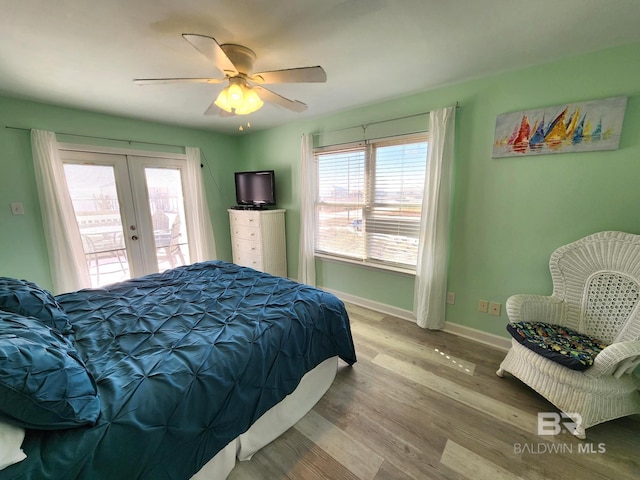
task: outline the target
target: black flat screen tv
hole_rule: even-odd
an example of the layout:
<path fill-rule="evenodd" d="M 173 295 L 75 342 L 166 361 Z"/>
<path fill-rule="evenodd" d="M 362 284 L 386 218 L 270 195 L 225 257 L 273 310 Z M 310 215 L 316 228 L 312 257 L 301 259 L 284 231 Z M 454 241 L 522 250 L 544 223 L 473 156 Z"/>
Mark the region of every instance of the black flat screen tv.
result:
<path fill-rule="evenodd" d="M 262 171 L 235 172 L 236 203 L 240 206 L 247 207 L 260 208 L 268 206 L 272 206 L 276 204 L 275 186 L 275 175 L 273 170 L 260 170 Z"/>

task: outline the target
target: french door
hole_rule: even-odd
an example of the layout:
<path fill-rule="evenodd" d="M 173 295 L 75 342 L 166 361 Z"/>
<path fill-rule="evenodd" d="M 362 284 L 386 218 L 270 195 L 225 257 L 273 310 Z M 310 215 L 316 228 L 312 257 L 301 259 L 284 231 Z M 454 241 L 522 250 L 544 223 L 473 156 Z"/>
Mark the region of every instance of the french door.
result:
<path fill-rule="evenodd" d="M 187 185 L 186 172 L 186 160 L 178 158 L 162 158 L 121 154 L 60 150 L 68 189 L 72 202 L 92 285 L 96 287 L 138 276 L 160 271 L 189 263 L 189 234 L 186 224 L 187 200 L 184 194 Z"/>

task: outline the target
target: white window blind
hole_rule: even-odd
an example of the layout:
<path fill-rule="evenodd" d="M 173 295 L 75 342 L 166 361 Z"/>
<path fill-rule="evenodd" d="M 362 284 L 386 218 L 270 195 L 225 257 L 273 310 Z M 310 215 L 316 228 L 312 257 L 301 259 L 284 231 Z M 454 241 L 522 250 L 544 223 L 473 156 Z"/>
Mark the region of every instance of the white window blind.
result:
<path fill-rule="evenodd" d="M 316 205 L 316 223 L 318 230 L 316 234 L 316 250 L 320 252 L 353 258 L 361 260 L 365 258 L 364 239 L 361 228 L 365 203 L 365 151 L 363 147 L 352 149 L 338 150 L 316 155 L 318 187 L 318 197 Z"/>
<path fill-rule="evenodd" d="M 423 135 L 382 141 L 373 141 L 357 146 L 323 149 L 316 152 L 318 195 L 316 203 L 316 253 L 354 260 L 374 265 L 385 265 L 414 269 L 417 261 L 418 239 L 427 155 L 427 138 Z"/>

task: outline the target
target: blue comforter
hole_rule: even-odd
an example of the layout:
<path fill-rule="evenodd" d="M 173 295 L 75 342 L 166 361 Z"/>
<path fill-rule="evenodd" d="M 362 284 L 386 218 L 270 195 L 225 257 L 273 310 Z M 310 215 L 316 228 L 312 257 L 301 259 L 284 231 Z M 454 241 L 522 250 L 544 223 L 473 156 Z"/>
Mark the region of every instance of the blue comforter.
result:
<path fill-rule="evenodd" d="M 342 303 L 332 295 L 314 288 L 224 262 L 205 262 L 131 280 L 105 288 L 84 290 L 58 296 L 57 300 L 68 314 L 73 325 L 76 348 L 97 382 L 102 409 L 96 425 L 57 431 L 28 431 L 23 447 L 29 458 L 0 472 L 0 479 L 188 479 L 230 441 L 248 429 L 255 420 L 295 389 L 303 375 L 327 358 L 338 355 L 350 365 L 356 361 L 348 318 Z"/>

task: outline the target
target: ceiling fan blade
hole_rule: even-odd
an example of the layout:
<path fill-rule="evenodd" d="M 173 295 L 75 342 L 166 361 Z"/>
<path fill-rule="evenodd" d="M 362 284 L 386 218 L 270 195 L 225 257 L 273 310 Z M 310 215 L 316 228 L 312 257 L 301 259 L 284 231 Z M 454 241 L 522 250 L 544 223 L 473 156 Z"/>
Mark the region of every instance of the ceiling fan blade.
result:
<path fill-rule="evenodd" d="M 321 66 L 314 66 L 262 72 L 257 73 L 252 76 L 251 80 L 257 83 L 263 83 L 267 84 L 278 83 L 289 83 L 326 82 L 327 78 L 326 73 Z"/>
<path fill-rule="evenodd" d="M 224 78 L 220 79 L 212 78 L 155 78 L 151 79 L 134 79 L 134 83 L 141 85 L 161 84 L 178 83 L 195 83 L 218 84 L 227 80 Z"/>
<path fill-rule="evenodd" d="M 222 117 L 226 117 L 235 116 L 235 114 L 222 109 L 216 105 L 214 100 L 204 113 L 204 115 L 218 115 Z"/>
<path fill-rule="evenodd" d="M 197 34 L 182 34 L 183 38 L 196 48 L 201 53 L 206 57 L 222 72 L 231 76 L 237 75 L 238 72 L 235 66 L 231 61 L 214 38 Z"/>
<path fill-rule="evenodd" d="M 307 105 L 297 100 L 291 100 L 279 95 L 272 91 L 258 85 L 252 87 L 258 94 L 262 100 L 274 103 L 295 112 L 301 112 L 307 109 Z"/>

